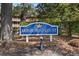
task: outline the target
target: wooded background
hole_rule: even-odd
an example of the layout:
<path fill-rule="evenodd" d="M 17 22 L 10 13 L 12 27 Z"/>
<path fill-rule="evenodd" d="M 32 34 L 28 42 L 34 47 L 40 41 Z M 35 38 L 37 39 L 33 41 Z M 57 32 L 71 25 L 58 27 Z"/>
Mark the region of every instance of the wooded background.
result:
<path fill-rule="evenodd" d="M 66 36 L 71 37 L 73 35 L 79 35 L 79 4 L 75 3 L 72 4 L 71 2 L 71 4 L 67 3 L 49 3 L 51 4 L 47 3 L 43 3 L 33 4 L 23 3 L 19 4 L 21 3 L 16 4 L 8 3 L 2 3 L 0 8 L 1 12 L 0 10 L 1 20 L 1 26 L 0 33 L 1 31 L 0 35 L 1 33 L 0 37 L 1 35 L 1 40 L 5 40 L 5 39 L 9 40 L 12 39 L 13 36 L 12 35 L 13 31 L 12 26 L 12 17 L 16 18 L 20 18 L 21 19 L 21 23 L 20 24 L 22 25 L 26 23 L 26 24 L 28 23 L 24 22 L 25 19 L 29 19 L 34 20 L 32 19 L 36 19 L 40 20 L 37 22 L 45 22 L 50 24 L 54 24 L 59 26 L 59 35 L 68 35 Z"/>

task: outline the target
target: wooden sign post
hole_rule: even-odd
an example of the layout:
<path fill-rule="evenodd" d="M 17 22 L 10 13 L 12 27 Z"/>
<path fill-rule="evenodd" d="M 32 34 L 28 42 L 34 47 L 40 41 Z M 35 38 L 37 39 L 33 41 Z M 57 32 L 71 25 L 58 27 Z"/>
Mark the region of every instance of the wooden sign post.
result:
<path fill-rule="evenodd" d="M 50 37 L 49 41 L 52 42 L 52 35 L 50 35 Z"/>
<path fill-rule="evenodd" d="M 28 44 L 29 40 L 28 36 L 26 36 L 26 37 L 26 41 Z"/>

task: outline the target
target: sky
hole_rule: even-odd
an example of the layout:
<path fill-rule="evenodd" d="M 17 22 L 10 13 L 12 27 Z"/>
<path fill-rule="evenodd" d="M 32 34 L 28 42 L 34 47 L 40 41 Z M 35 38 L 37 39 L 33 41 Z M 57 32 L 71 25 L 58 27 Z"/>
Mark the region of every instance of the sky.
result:
<path fill-rule="evenodd" d="M 31 3 L 33 8 L 35 8 L 38 4 L 39 3 Z M 12 5 L 17 6 L 17 4 L 21 4 L 19 3 L 15 3 Z"/>
<path fill-rule="evenodd" d="M 37 3 L 32 3 L 34 8 L 35 7 L 39 4 Z"/>

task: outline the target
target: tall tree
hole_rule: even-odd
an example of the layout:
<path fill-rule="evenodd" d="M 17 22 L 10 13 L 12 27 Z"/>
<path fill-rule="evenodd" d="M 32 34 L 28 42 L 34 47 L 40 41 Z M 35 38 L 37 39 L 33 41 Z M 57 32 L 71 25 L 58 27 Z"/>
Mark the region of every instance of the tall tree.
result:
<path fill-rule="evenodd" d="M 68 35 L 70 37 L 71 37 L 71 33 L 72 29 L 71 30 L 72 25 L 71 21 L 76 20 L 76 18 L 79 18 L 78 14 L 79 14 L 78 10 L 79 12 L 78 4 L 62 4 L 64 3 L 58 4 L 46 4 L 42 3 L 44 4 L 38 4 L 37 8 L 39 9 L 37 9 L 39 14 L 38 16 L 46 18 L 49 17 L 47 18 L 52 18 L 52 20 L 50 20 L 50 19 L 48 20 L 52 22 L 53 18 L 55 20 L 54 18 L 56 18 L 60 20 L 61 22 L 60 26 L 60 30 L 59 33 L 63 28 L 64 30 Z"/>
<path fill-rule="evenodd" d="M 29 12 L 31 8 L 31 4 L 25 3 L 21 3 L 20 6 L 22 8 L 20 18 L 21 16 L 21 21 L 23 21 L 27 18 L 25 17 L 29 17 Z"/>
<path fill-rule="evenodd" d="M 5 41 L 9 41 L 12 40 L 12 14 L 11 16 L 12 12 L 12 3 L 2 3 L 1 6 L 1 40 Z"/>

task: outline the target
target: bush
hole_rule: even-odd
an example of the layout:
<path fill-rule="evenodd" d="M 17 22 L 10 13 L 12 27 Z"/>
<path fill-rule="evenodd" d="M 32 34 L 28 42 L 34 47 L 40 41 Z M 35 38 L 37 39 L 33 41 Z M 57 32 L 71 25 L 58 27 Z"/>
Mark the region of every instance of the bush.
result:
<path fill-rule="evenodd" d="M 30 24 L 26 22 L 21 22 L 20 25 L 22 26 Z"/>

